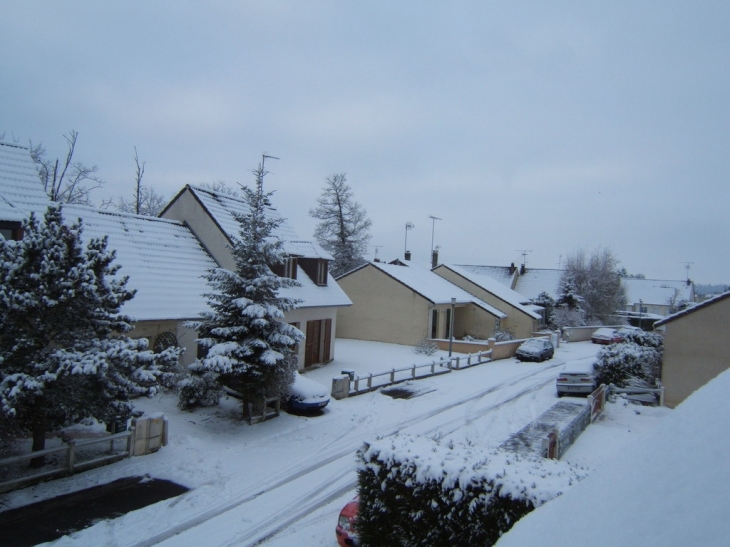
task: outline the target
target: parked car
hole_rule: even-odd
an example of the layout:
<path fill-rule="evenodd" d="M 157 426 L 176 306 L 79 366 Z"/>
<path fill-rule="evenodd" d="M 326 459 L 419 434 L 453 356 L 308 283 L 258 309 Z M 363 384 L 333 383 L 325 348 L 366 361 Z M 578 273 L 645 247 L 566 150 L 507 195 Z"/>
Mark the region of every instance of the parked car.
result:
<path fill-rule="evenodd" d="M 626 335 L 631 334 L 629 333 L 643 332 L 643 329 L 633 326 L 627 325 L 618 329 L 618 334 L 624 338 L 625 340 Z"/>
<path fill-rule="evenodd" d="M 558 398 L 564 395 L 590 395 L 596 388 L 596 381 L 593 368 L 593 362 L 577 361 L 564 366 L 556 380 L 556 389 Z"/>
<path fill-rule="evenodd" d="M 359 545 L 359 539 L 355 527 L 359 506 L 359 501 L 357 497 L 346 504 L 340 513 L 336 527 L 336 536 L 338 544 L 342 547 L 350 547 Z"/>
<path fill-rule="evenodd" d="M 606 345 L 614 343 L 622 342 L 624 339 L 618 331 L 618 330 L 611 328 L 607 328 L 603 327 L 596 330 L 591 337 L 591 342 L 599 344 L 606 344 Z"/>
<path fill-rule="evenodd" d="M 287 410 L 303 412 L 318 410 L 323 409 L 329 402 L 330 398 L 327 388 L 315 381 L 305 377 L 297 372 L 295 375 L 295 380 L 289 389 L 290 394 L 286 403 Z"/>
<path fill-rule="evenodd" d="M 551 341 L 547 338 L 540 338 L 534 338 L 527 340 L 520 345 L 517 350 L 515 355 L 519 361 L 536 361 L 541 362 L 554 356 L 554 347 Z"/>

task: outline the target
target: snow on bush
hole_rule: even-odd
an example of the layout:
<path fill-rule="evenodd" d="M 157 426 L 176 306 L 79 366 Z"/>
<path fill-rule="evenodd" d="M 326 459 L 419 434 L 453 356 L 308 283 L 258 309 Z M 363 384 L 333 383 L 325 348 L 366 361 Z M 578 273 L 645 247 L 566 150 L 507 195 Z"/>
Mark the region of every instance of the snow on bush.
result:
<path fill-rule="evenodd" d="M 418 354 L 431 355 L 435 354 L 439 350 L 438 345 L 433 341 L 425 338 L 420 340 L 416 344 L 412 349 L 414 353 Z"/>
<path fill-rule="evenodd" d="M 599 351 L 594 369 L 596 373 L 597 384 L 612 384 L 618 387 L 639 387 L 652 388 L 656 387 L 660 377 L 662 358 L 661 348 L 640 345 L 630 342 L 624 342 L 607 346 Z"/>
<path fill-rule="evenodd" d="M 547 501 L 556 497 L 587 475 L 586 471 L 570 463 L 496 450 L 486 451 L 478 447 L 418 437 L 400 435 L 364 445 L 358 453 L 359 501 L 358 529 L 363 547 L 392 544 L 394 538 L 402 545 L 444 546 L 461 545 L 492 545 L 523 516 Z"/>
<path fill-rule="evenodd" d="M 191 374 L 182 379 L 179 384 L 179 392 L 178 407 L 182 410 L 190 410 L 194 408 L 212 406 L 218 404 L 222 391 L 221 387 L 214 373 L 206 373 L 199 375 Z"/>

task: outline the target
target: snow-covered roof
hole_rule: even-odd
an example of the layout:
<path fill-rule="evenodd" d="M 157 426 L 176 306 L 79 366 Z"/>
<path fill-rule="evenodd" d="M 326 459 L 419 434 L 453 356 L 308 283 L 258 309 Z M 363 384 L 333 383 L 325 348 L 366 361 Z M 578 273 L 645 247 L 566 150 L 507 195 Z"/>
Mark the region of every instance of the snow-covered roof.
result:
<path fill-rule="evenodd" d="M 227 238 L 238 237 L 240 227 L 234 216 L 248 213 L 248 205 L 242 199 L 200 187 L 188 186 L 187 188 L 205 209 Z M 280 294 L 301 300 L 300 308 L 340 306 L 350 306 L 352 302 L 330 274 L 326 286 L 315 284 L 300 266 L 297 273 L 297 280 L 302 285 L 285 290 Z M 289 224 L 284 220 L 274 233 L 283 241 L 285 254 L 304 258 L 333 260 L 332 256 L 313 240 L 300 238 Z M 276 209 L 270 208 L 267 213 L 275 218 L 283 218 Z"/>
<path fill-rule="evenodd" d="M 505 302 L 529 315 L 535 319 L 539 319 L 540 315 L 529 309 L 530 299 L 506 286 L 487 274 L 481 273 L 477 273 L 456 265 L 443 264 L 442 266 L 447 268 Z"/>
<path fill-rule="evenodd" d="M 509 267 L 495 266 L 473 265 L 461 264 L 457 266 L 466 271 L 483 276 L 488 276 L 496 280 L 503 285 L 511 288 L 514 277 L 514 271 Z"/>
<path fill-rule="evenodd" d="M 517 292 L 526 296 L 531 300 L 536 299 L 543 291 L 555 299 L 558 291 L 560 279 L 564 270 L 554 269 L 537 269 L 528 267 L 524 273 L 520 273 L 514 288 Z"/>
<path fill-rule="evenodd" d="M 654 327 L 660 326 L 675 320 L 680 317 L 685 316 L 712 305 L 719 301 L 723 300 L 730 297 L 730 292 L 726 292 L 712 298 L 663 318 L 655 323 L 654 322 Z"/>
<path fill-rule="evenodd" d="M 239 233 L 239 225 L 235 218 L 235 214 L 242 215 L 248 213 L 248 206 L 243 199 L 226 194 L 199 187 L 189 185 L 188 188 L 205 208 L 224 233 L 228 238 L 237 237 Z M 275 208 L 269 208 L 266 215 L 283 220 L 274 233 L 283 241 L 285 252 L 290 255 L 308 258 L 318 258 L 333 260 L 332 256 L 314 241 L 300 238 L 292 227 Z"/>
<path fill-rule="evenodd" d="M 121 266 L 118 275 L 129 276 L 128 287 L 138 290 L 135 297 L 124 305 L 122 311 L 138 320 L 185 319 L 196 319 L 200 313 L 209 310 L 203 295 L 211 290 L 203 276 L 207 270 L 217 266 L 194 235 L 181 222 L 157 218 L 96 209 L 77 205 L 64 205 L 62 211 L 65 222 L 72 223 L 81 217 L 84 227 L 82 238 L 86 241 L 93 237 L 108 236 L 108 248 L 116 251 L 116 263 Z"/>
<path fill-rule="evenodd" d="M 371 262 L 370 264 L 405 285 L 425 298 L 435 304 L 450 304 L 452 298 L 456 298 L 456 304 L 465 304 L 470 303 L 474 304 L 495 316 L 504 319 L 507 315 L 428 269 L 417 265 L 403 266 L 378 262 Z"/>
<path fill-rule="evenodd" d="M 49 204 L 49 200 L 43 188 L 36 167 L 31 158 L 29 148 L 17 144 L 0 141 L 0 221 L 8 221 L 19 222 L 28 217 L 31 212 L 40 212 L 45 210 Z"/>
<path fill-rule="evenodd" d="M 678 301 L 682 300 L 693 301 L 694 296 L 693 291 L 693 286 L 685 281 L 657 280 L 647 279 L 623 278 L 622 283 L 626 289 L 627 297 L 629 303 L 637 303 L 641 300 L 644 304 L 657 305 L 669 305 L 672 300 Z"/>

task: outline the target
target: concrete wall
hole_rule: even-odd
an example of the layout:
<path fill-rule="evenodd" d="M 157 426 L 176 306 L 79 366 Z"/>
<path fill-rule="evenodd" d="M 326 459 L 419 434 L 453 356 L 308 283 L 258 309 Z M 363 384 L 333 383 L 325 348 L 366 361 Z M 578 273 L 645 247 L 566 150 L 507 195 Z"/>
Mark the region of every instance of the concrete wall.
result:
<path fill-rule="evenodd" d="M 730 347 L 727 340 L 730 323 L 730 298 L 725 298 L 665 324 L 665 347 L 662 372 L 662 383 L 665 388 L 665 405 L 672 407 L 680 403 L 696 390 L 730 367 Z"/>
<path fill-rule="evenodd" d="M 503 300 L 474 283 L 461 276 L 444 266 L 441 266 L 432 271 L 483 301 L 493 306 L 507 315 L 507 318 L 501 320 L 501 329 L 509 331 L 517 338 L 529 338 L 532 332 L 536 331 L 538 327 L 538 320 L 534 319 L 522 310 Z M 490 333 L 471 333 L 472 335 L 477 334 L 492 334 Z"/>

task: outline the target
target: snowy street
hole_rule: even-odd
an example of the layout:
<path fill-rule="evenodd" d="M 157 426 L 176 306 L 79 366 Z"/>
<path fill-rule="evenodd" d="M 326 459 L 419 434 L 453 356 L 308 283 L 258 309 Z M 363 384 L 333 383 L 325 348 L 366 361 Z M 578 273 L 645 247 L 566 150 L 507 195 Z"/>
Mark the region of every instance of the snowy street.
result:
<path fill-rule="evenodd" d="M 251 427 L 237 419 L 240 411 L 234 399 L 224 400 L 220 408 L 185 413 L 178 411 L 172 396 L 138 402 L 148 412 L 163 411 L 170 421 L 170 444 L 155 455 L 130 459 L 115 465 L 0 497 L 11 507 L 119 478 L 144 473 L 188 486 L 192 491 L 57 540 L 54 545 L 106 544 L 124 546 L 263 545 L 271 547 L 295 544 L 304 545 L 336 545 L 334 529 L 339 509 L 356 494 L 355 454 L 362 442 L 400 432 L 465 441 L 487 448 L 496 447 L 558 401 L 553 383 L 560 367 L 569 361 L 593 356 L 599 347 L 589 343 L 576 343 L 559 347 L 553 359 L 539 364 L 507 359 L 416 382 L 419 394 L 409 399 L 394 399 L 377 391 L 340 401 L 332 400 L 322 415 L 310 417 L 287 415 Z M 306 374 L 327 387 L 342 368 L 354 369 L 359 375 L 431 360 L 414 354 L 409 347 L 338 339 L 335 362 Z M 579 464 L 589 467 L 597 463 L 590 449 L 581 454 L 580 442 L 574 447 Z M 667 409 L 651 409 L 657 415 Z"/>

